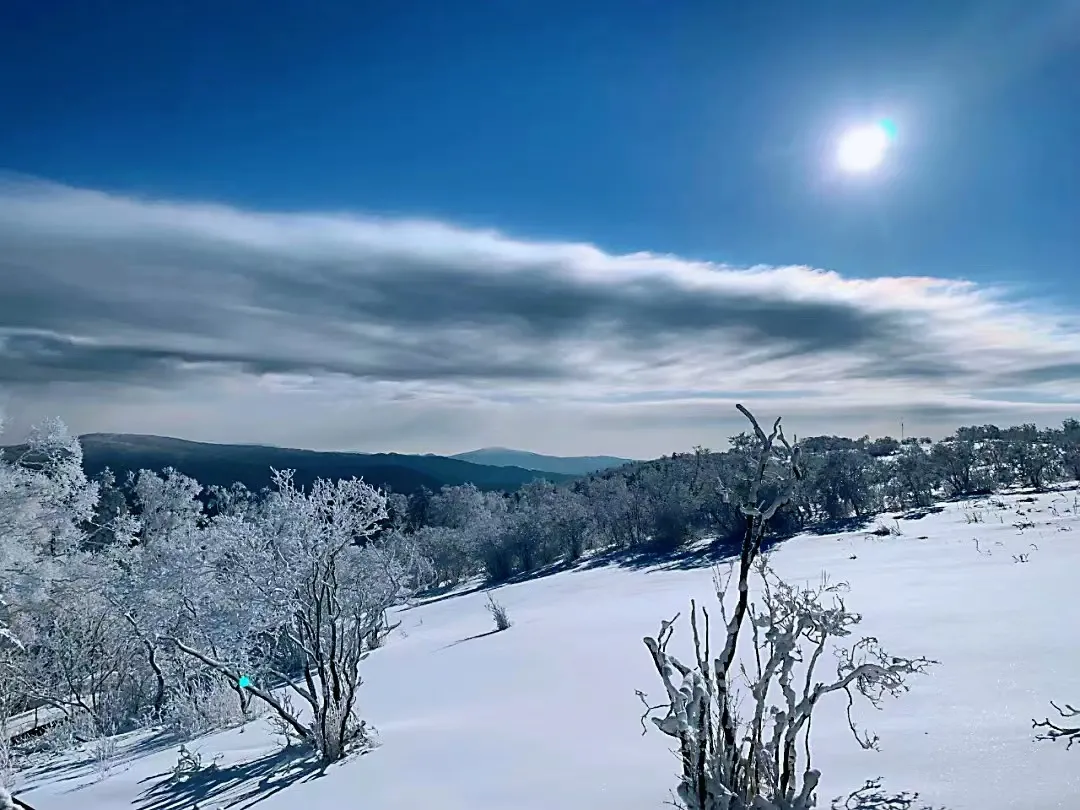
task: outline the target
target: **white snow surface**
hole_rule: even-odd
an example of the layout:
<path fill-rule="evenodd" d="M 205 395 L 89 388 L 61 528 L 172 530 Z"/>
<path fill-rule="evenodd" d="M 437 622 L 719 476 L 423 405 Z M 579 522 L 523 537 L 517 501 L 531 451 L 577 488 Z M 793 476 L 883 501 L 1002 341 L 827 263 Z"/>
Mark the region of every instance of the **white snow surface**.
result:
<path fill-rule="evenodd" d="M 713 606 L 711 569 L 632 569 L 610 566 L 565 572 L 494 590 L 515 623 L 509 630 L 494 634 L 483 591 L 445 598 L 400 611 L 401 629 L 366 661 L 361 713 L 379 729 L 380 747 L 316 774 L 282 751 L 264 719 L 187 744 L 218 769 L 178 784 L 168 781 L 179 744 L 158 742 L 147 731 L 118 739 L 118 752 L 104 776 L 85 747 L 19 773 L 15 793 L 39 810 L 128 808 L 178 810 L 255 807 L 264 810 L 435 808 L 442 810 L 658 810 L 670 799 L 678 766 L 668 738 L 652 727 L 642 736 L 638 688 L 658 701 L 663 691 L 641 638 L 656 633 L 661 619 L 687 613 L 690 597 Z M 823 571 L 851 584 L 847 605 L 865 615 L 860 629 L 896 654 L 934 658 L 942 663 L 911 682 L 911 693 L 885 703 L 882 711 L 861 707 L 857 719 L 881 737 L 881 752 L 863 751 L 852 739 L 844 717 L 845 697 L 823 701 L 813 725 L 814 765 L 823 771 L 818 803 L 823 807 L 876 776 L 890 792 L 919 791 L 922 805 L 960 810 L 1080 808 L 1080 750 L 1066 751 L 1063 743 L 1034 742 L 1031 721 L 1053 712 L 1048 701 L 1080 701 L 1080 599 L 1080 520 L 1075 490 L 1035 495 L 1035 504 L 1005 495 L 1006 508 L 994 508 L 988 499 L 948 504 L 941 513 L 899 522 L 902 536 L 878 537 L 862 532 L 800 536 L 781 544 L 770 559 L 776 571 L 791 582 L 817 583 Z M 685 651 L 690 628 L 680 623 L 673 646 Z M 981 511 L 986 522 L 969 523 L 964 512 Z M 1017 521 L 1033 521 L 1035 528 L 1016 529 Z"/>

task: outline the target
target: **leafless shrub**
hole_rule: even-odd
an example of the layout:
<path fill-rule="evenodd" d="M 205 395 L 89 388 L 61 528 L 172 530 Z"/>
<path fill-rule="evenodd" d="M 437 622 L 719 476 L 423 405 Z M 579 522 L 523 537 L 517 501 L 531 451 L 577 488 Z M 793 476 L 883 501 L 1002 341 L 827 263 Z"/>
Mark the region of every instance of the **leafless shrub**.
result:
<path fill-rule="evenodd" d="M 888 794 L 881 787 L 882 779 L 866 780 L 862 787 L 845 796 L 841 796 L 834 799 L 831 806 L 831 810 L 946 810 L 942 807 L 934 808 L 929 805 L 915 806 L 919 798 L 919 793 L 902 792 L 898 794 Z"/>
<path fill-rule="evenodd" d="M 32 742 L 33 750 L 41 752 L 54 753 L 61 753 L 77 745 L 93 740 L 97 735 L 92 719 L 84 712 L 72 712 L 69 716 L 58 722 L 49 725 L 43 733 Z"/>
<path fill-rule="evenodd" d="M 118 749 L 116 737 L 112 734 L 104 734 L 90 742 L 89 751 L 94 763 L 95 770 L 100 779 L 106 777 L 111 771 L 114 764 Z"/>
<path fill-rule="evenodd" d="M 173 776 L 177 779 L 183 778 L 189 774 L 200 770 L 202 766 L 202 760 L 201 753 L 188 749 L 185 745 L 181 745 L 177 752 L 177 761 L 173 769 Z"/>
<path fill-rule="evenodd" d="M 286 748 L 291 747 L 294 742 L 302 742 L 303 738 L 298 735 L 292 725 L 284 720 L 280 714 L 269 714 L 268 721 L 274 734 L 279 737 Z M 282 705 L 288 715 L 296 717 L 296 710 L 290 693 L 286 693 L 282 695 Z"/>
<path fill-rule="evenodd" d="M 512 626 L 512 622 L 504 605 L 494 600 L 490 592 L 487 596 L 487 601 L 486 608 L 493 618 L 497 631 L 503 631 Z"/>
<path fill-rule="evenodd" d="M 191 680 L 182 687 L 173 689 L 165 703 L 161 717 L 163 725 L 183 739 L 191 739 L 208 731 L 238 726 L 250 719 L 253 712 L 245 709 L 238 698 L 236 689 L 219 676 L 211 676 Z"/>
<path fill-rule="evenodd" d="M 222 754 L 217 755 L 212 762 L 204 767 L 201 752 L 188 749 L 185 745 L 181 745 L 177 752 L 177 760 L 173 768 L 171 778 L 175 781 L 185 780 L 203 771 L 216 770 L 219 762 L 223 758 Z"/>
<path fill-rule="evenodd" d="M 894 525 L 890 526 L 880 521 L 875 526 L 868 534 L 881 537 L 892 536 L 901 536 L 903 533 L 897 520 L 894 520 Z"/>

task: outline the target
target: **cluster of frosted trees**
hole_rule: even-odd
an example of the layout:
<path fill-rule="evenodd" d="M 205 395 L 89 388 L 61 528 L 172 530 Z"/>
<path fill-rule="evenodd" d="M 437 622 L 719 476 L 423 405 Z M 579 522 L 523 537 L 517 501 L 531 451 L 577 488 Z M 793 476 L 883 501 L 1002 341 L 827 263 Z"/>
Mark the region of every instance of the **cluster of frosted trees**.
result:
<path fill-rule="evenodd" d="M 450 584 L 481 572 L 495 582 L 561 561 L 572 561 L 591 549 L 670 554 L 700 536 L 713 536 L 733 552 L 740 547 L 744 517 L 730 499 L 724 500 L 714 483 L 718 480 L 738 482 L 755 451 L 755 437 L 745 433 L 733 438 L 728 452 L 710 452 L 704 449 L 606 471 L 561 486 L 536 482 L 511 495 L 482 492 L 471 486 L 445 487 L 441 492 L 391 496 L 391 512 L 396 527 L 414 536 L 433 563 L 437 579 Z M 963 428 L 944 441 L 819 437 L 801 439 L 803 472 L 790 498 L 771 520 L 772 532 L 783 534 L 850 518 L 865 518 L 880 512 L 929 506 L 937 499 L 973 495 L 1012 485 L 1040 488 L 1059 480 L 1080 478 L 1080 422 L 1068 419 L 1059 430 L 1037 430 L 1034 426 Z"/>
<path fill-rule="evenodd" d="M 423 568 L 399 535 L 381 537 L 387 515 L 386 496 L 359 480 L 317 481 L 306 493 L 295 488 L 288 473 L 275 474 L 273 490 L 263 497 L 224 499 L 212 516 L 197 498 L 201 486 L 180 474 L 142 472 L 132 484 L 132 509 L 103 497 L 98 485 L 84 478 L 80 445 L 57 424 L 37 432 L 18 458 L 0 459 L 0 641 L 0 721 L 44 706 L 66 718 L 50 734 L 66 734 L 68 740 L 91 739 L 139 726 L 165 724 L 187 734 L 243 719 L 260 710 L 270 713 L 284 731 L 308 744 L 329 762 L 341 758 L 349 748 L 369 743 L 369 732 L 357 714 L 361 659 L 390 633 L 386 612 L 414 588 Z"/>

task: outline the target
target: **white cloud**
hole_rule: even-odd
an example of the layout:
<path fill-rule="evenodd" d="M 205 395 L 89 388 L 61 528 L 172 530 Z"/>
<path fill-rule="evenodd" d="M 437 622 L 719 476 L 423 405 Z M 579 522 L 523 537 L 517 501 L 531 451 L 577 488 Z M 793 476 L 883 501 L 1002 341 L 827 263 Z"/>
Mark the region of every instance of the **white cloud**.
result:
<path fill-rule="evenodd" d="M 0 185 L 0 384 L 19 423 L 34 409 L 57 411 L 77 430 L 152 432 L 221 441 L 259 441 L 316 447 L 453 451 L 481 444 L 505 444 L 544 451 L 654 454 L 705 442 L 718 445 L 734 425 L 729 405 L 738 398 L 784 414 L 798 432 L 880 433 L 906 416 L 915 431 L 936 432 L 970 421 L 1057 420 L 1080 400 L 1080 334 L 1075 317 L 1023 305 L 997 291 L 957 280 L 913 277 L 853 279 L 805 267 L 739 269 L 651 254 L 613 255 L 584 244 L 529 242 L 434 222 L 386 220 L 327 214 L 266 214 L 221 206 L 141 200 L 41 183 Z"/>

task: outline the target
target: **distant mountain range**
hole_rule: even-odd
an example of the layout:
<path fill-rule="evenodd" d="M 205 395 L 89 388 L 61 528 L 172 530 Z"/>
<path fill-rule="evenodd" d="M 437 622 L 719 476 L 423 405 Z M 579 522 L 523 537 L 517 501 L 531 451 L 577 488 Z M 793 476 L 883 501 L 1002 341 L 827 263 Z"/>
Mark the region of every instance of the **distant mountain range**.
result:
<path fill-rule="evenodd" d="M 538 477 L 560 483 L 576 476 L 545 470 L 539 471 L 512 465 L 492 465 L 439 456 L 387 453 L 369 454 L 338 452 L 324 452 L 253 445 L 234 445 L 203 443 L 158 436 L 123 434 L 87 434 L 79 437 L 84 451 L 84 470 L 92 477 L 108 466 L 122 482 L 128 472 L 146 469 L 158 471 L 170 466 L 199 481 L 204 487 L 215 485 L 228 486 L 238 480 L 254 492 L 270 485 L 271 468 L 296 470 L 294 479 L 298 485 L 308 486 L 317 478 L 339 479 L 357 476 L 371 484 L 408 495 L 424 487 L 436 492 L 442 486 L 470 483 L 486 491 L 513 491 Z"/>
<path fill-rule="evenodd" d="M 605 469 L 622 466 L 633 460 L 624 458 L 604 456 L 558 457 L 498 447 L 475 450 L 450 456 L 451 458 L 478 464 L 500 467 L 516 467 L 548 473 L 572 476 L 579 476 Z"/>

